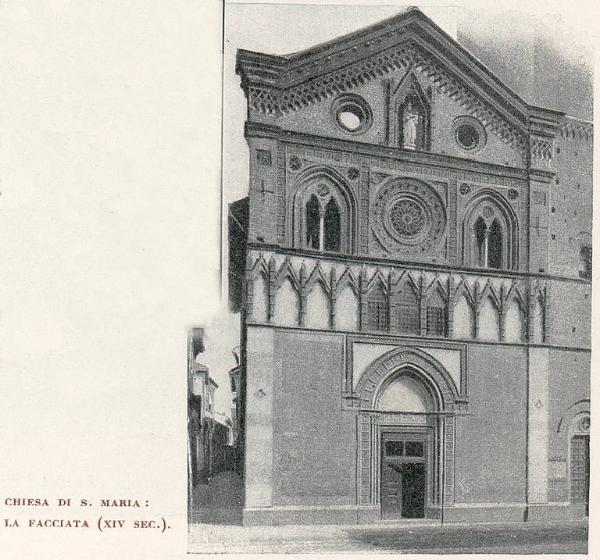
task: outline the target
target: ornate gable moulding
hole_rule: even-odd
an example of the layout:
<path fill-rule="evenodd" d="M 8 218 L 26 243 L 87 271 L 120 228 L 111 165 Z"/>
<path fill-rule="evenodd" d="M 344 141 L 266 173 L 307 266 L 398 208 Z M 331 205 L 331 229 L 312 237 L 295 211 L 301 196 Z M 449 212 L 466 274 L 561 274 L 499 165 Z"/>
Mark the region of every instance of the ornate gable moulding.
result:
<path fill-rule="evenodd" d="M 244 84 L 250 107 L 255 111 L 277 117 L 350 90 L 366 83 L 371 80 L 388 74 L 398 69 L 409 69 L 414 68 L 424 73 L 434 84 L 439 91 L 456 101 L 470 114 L 480 120 L 487 129 L 495 133 L 507 144 L 524 149 L 526 145 L 526 136 L 514 126 L 508 123 L 492 105 L 484 102 L 467 85 L 444 69 L 435 58 L 422 47 L 411 41 L 399 46 L 385 50 L 371 58 L 362 60 L 327 74 L 313 78 L 288 88 L 280 88 L 271 86 Z"/>

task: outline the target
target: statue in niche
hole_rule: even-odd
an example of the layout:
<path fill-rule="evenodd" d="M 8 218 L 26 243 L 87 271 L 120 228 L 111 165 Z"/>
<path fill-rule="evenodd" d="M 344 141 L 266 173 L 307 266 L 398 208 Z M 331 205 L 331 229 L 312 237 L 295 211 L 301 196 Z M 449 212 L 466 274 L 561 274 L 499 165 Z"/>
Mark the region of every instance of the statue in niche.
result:
<path fill-rule="evenodd" d="M 412 108 L 412 105 L 410 99 L 403 112 L 403 148 L 413 150 L 417 149 L 417 137 L 419 121 L 419 113 Z"/>

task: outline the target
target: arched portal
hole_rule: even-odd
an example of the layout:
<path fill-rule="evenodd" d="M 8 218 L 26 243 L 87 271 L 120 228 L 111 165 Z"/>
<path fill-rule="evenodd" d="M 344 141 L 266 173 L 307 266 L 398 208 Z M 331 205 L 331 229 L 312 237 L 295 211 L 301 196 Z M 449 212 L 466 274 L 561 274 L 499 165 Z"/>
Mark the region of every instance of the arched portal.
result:
<path fill-rule="evenodd" d="M 401 373 L 401 375 L 395 376 L 381 389 L 377 398 L 376 409 L 383 411 L 396 411 L 416 413 L 426 413 L 434 410 L 434 405 L 431 396 L 421 382 L 412 375 L 409 369 Z"/>
<path fill-rule="evenodd" d="M 386 518 L 439 518 L 444 506 L 454 502 L 453 472 L 454 466 L 454 411 L 458 406 L 459 394 L 452 378 L 442 365 L 424 351 L 408 347 L 393 350 L 372 362 L 358 381 L 356 388 L 360 408 L 358 432 L 359 448 L 358 455 L 359 467 L 358 472 L 359 504 L 375 516 Z"/>
<path fill-rule="evenodd" d="M 435 398 L 412 368 L 406 367 L 401 369 L 394 375 L 389 376 L 379 389 L 375 403 L 377 409 L 388 414 L 415 415 L 418 419 L 417 425 L 405 426 L 401 422 L 397 425 L 382 428 L 380 438 L 380 493 L 381 515 L 385 518 L 423 518 L 435 492 L 435 459 L 439 453 L 435 444 L 436 425 L 435 420 L 427 415 L 437 409 Z"/>
<path fill-rule="evenodd" d="M 562 460 L 565 467 L 565 476 L 564 480 L 566 487 L 563 494 L 577 515 L 589 515 L 590 459 L 590 402 L 588 398 L 574 403 L 565 410 L 558 424 L 556 432 L 558 443 L 558 459 Z"/>

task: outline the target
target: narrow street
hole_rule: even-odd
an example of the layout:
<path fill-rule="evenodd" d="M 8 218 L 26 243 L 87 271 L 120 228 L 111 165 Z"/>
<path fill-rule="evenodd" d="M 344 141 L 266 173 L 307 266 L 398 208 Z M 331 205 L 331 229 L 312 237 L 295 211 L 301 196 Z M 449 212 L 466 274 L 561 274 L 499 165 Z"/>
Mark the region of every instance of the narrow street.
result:
<path fill-rule="evenodd" d="M 576 522 L 525 523 L 473 525 L 459 524 L 441 526 L 437 524 L 384 524 L 365 526 L 313 526 L 247 527 L 228 525 L 192 524 L 189 531 L 189 553 L 313 553 L 360 552 L 383 553 L 426 553 L 449 554 L 472 553 L 537 554 L 547 553 L 560 554 L 587 554 L 588 521 Z"/>

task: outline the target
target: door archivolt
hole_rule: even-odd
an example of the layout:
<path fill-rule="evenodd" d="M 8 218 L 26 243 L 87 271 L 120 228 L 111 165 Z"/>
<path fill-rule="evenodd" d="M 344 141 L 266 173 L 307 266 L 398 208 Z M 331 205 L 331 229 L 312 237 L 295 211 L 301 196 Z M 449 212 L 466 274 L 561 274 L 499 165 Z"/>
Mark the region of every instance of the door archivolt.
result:
<path fill-rule="evenodd" d="M 361 409 L 377 410 L 381 395 L 385 395 L 385 390 L 398 376 L 409 375 L 423 385 L 426 389 L 428 395 L 427 406 L 430 406 L 429 412 L 453 412 L 459 395 L 456 385 L 447 370 L 436 360 L 428 354 L 416 348 L 399 347 L 388 352 L 376 360 L 365 370 L 356 386 L 355 392 L 359 399 L 359 405 Z"/>

